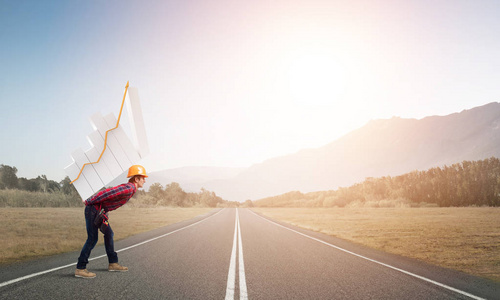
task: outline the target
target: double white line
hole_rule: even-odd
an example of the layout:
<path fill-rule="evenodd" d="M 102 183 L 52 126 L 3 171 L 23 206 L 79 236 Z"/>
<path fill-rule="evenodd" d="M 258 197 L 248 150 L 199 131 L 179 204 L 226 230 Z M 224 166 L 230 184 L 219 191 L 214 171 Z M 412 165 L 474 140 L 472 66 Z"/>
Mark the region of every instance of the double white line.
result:
<path fill-rule="evenodd" d="M 239 289 L 240 299 L 248 300 L 247 290 L 243 257 L 242 246 L 241 232 L 240 228 L 239 217 L 238 209 L 236 207 L 235 227 L 233 244 L 228 275 L 228 277 L 225 300 L 233 300 L 235 296 L 236 269 L 236 246 L 238 243 L 238 255 L 239 259 L 238 263 L 239 275 Z"/>

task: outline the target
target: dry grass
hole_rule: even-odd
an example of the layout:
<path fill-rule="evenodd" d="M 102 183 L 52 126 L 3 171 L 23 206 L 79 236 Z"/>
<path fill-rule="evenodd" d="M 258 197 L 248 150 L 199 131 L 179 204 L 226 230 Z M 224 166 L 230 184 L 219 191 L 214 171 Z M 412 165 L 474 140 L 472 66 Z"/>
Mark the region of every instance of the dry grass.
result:
<path fill-rule="evenodd" d="M 437 265 L 462 271 L 467 273 L 500 281 L 500 208 L 349 208 L 254 208 L 254 210 L 272 218 L 296 225 L 305 228 L 335 236 L 384 251 L 418 259 Z"/>
<path fill-rule="evenodd" d="M 0 264 L 18 261 L 71 251 L 80 250 L 86 239 L 86 234 L 84 214 L 84 208 L 0 208 L 0 256 Z M 115 234 L 115 241 L 136 234 L 191 218 L 211 211 L 214 208 L 132 208 L 125 206 L 117 210 L 110 212 L 110 222 Z M 103 244 L 102 235 L 98 243 Z"/>

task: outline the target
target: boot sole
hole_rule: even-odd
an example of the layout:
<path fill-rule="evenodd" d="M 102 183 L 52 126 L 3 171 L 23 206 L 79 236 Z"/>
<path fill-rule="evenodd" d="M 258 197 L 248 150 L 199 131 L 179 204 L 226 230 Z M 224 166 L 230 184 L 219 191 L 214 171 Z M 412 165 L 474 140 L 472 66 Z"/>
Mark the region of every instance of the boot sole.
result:
<path fill-rule="evenodd" d="M 129 270 L 107 270 L 110 272 L 126 272 Z"/>
<path fill-rule="evenodd" d="M 75 275 L 75 277 L 79 278 L 92 279 L 96 277 L 96 276 L 89 277 L 87 276 Z"/>

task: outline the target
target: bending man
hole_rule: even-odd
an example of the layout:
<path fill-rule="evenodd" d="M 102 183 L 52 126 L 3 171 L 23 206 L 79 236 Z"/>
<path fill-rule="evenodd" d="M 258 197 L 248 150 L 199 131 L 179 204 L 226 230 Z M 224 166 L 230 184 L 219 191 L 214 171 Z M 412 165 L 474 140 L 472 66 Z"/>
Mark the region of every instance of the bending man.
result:
<path fill-rule="evenodd" d="M 127 177 L 130 178 L 128 183 L 119 185 L 118 186 L 106 189 L 95 194 L 88 199 L 83 201 L 85 205 L 85 212 L 86 228 L 88 237 L 82 249 L 74 276 L 84 278 L 92 278 L 97 277 L 95 273 L 89 272 L 86 268 L 90 254 L 98 240 L 98 234 L 99 228 L 94 222 L 102 208 L 105 212 L 105 218 L 107 221 L 107 213 L 120 207 L 128 202 L 130 198 L 134 195 L 138 188 L 142 188 L 145 182 L 145 178 L 148 177 L 144 168 L 139 165 L 134 165 L 129 168 Z M 114 250 L 113 232 L 106 220 L 106 226 L 101 227 L 104 234 L 104 242 L 109 264 L 108 271 L 118 271 L 123 272 L 128 271 L 128 268 L 118 264 L 118 258 L 117 254 Z"/>

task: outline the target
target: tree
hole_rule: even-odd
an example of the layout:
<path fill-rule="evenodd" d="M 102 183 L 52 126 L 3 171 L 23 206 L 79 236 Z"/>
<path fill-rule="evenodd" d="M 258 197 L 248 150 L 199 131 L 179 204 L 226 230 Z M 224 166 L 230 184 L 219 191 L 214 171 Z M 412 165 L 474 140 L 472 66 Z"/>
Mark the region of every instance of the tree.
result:
<path fill-rule="evenodd" d="M 203 188 L 201 188 L 200 197 L 200 203 L 203 205 L 210 207 L 216 207 L 218 202 L 222 202 L 224 201 L 213 192 L 211 192 Z"/>
<path fill-rule="evenodd" d="M 19 177 L 21 178 L 18 178 L 18 188 L 21 190 L 33 192 L 35 192 L 39 190 L 39 188 L 38 184 L 35 179 L 29 179 L 29 180 L 23 177 Z"/>
<path fill-rule="evenodd" d="M 75 195 L 78 193 L 76 189 L 72 183 L 71 185 L 71 180 L 67 175 L 60 183 L 61 188 L 61 192 L 65 194 L 66 195 Z"/>
<path fill-rule="evenodd" d="M 188 206 L 188 203 L 184 203 L 186 202 L 187 194 L 185 193 L 177 182 L 172 182 L 165 187 L 165 193 L 166 197 L 172 205 L 181 206 Z"/>
<path fill-rule="evenodd" d="M 0 189 L 17 189 L 18 187 L 18 179 L 16 174 L 18 170 L 17 169 L 17 168 L 2 164 L 1 166 L 0 164 Z"/>
<path fill-rule="evenodd" d="M 163 194 L 164 194 L 162 185 L 159 183 L 155 183 L 151 185 L 149 189 L 149 195 L 151 195 L 155 201 L 157 203 L 163 200 L 164 196 Z"/>
<path fill-rule="evenodd" d="M 48 193 L 49 184 L 49 180 L 48 180 L 46 175 L 41 175 L 36 178 L 36 180 L 42 192 L 46 193 L 47 191 Z"/>
<path fill-rule="evenodd" d="M 254 207 L 252 200 L 246 200 L 243 205 L 245 207 Z"/>

